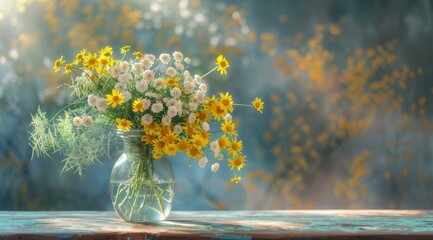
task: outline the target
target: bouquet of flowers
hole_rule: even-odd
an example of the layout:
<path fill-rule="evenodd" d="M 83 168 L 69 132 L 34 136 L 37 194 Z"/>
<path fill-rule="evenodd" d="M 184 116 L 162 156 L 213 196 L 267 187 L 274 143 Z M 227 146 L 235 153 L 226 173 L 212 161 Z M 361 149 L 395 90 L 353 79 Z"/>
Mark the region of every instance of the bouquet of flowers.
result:
<path fill-rule="evenodd" d="M 112 47 L 107 46 L 95 54 L 84 49 L 80 51 L 72 62 L 66 63 L 62 57 L 55 61 L 54 71 L 64 70 L 64 74 L 76 74 L 68 86 L 71 87 L 76 98 L 51 119 L 47 118 L 45 113 L 40 110 L 32 117 L 32 129 L 30 141 L 35 154 L 49 156 L 57 152 L 65 156 L 63 171 L 74 170 L 81 174 L 85 167 L 97 161 L 100 156 L 108 153 L 113 137 L 111 129 L 115 126 L 118 131 L 126 132 L 139 130 L 142 134 L 140 144 L 148 147 L 145 153 L 151 156 L 152 163 L 167 155 L 172 156 L 178 153 L 184 153 L 191 159 L 197 160 L 200 167 L 204 167 L 209 160 L 209 156 L 213 156 L 214 162 L 210 167 L 213 172 L 218 171 L 220 162 L 225 158 L 233 173 L 232 182 L 237 183 L 242 179 L 236 172 L 245 167 L 246 157 L 242 154 L 243 144 L 239 138 L 231 114 L 236 106 L 251 106 L 261 112 L 263 108 L 263 101 L 258 97 L 250 104 L 236 104 L 229 93 L 220 93 L 216 96 L 206 97 L 207 86 L 202 79 L 215 71 L 225 75 L 230 66 L 229 61 L 222 55 L 217 57 L 215 67 L 203 76 L 193 75 L 188 71 L 192 60 L 176 50 L 172 55 L 163 52 L 158 58 L 153 55 L 136 52 L 129 54 L 130 46 L 120 48 L 121 58 L 114 58 Z M 143 177 L 144 172 L 137 171 L 132 178 Z M 210 128 L 217 127 L 216 131 Z"/>

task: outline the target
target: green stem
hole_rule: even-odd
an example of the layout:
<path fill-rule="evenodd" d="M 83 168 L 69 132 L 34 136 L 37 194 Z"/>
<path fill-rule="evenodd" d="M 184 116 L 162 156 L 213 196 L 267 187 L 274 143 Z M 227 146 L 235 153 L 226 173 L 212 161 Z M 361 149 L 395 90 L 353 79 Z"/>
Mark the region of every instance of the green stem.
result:
<path fill-rule="evenodd" d="M 215 67 L 207 73 L 200 77 L 203 78 L 205 77 L 214 71 L 219 67 L 217 66 Z"/>

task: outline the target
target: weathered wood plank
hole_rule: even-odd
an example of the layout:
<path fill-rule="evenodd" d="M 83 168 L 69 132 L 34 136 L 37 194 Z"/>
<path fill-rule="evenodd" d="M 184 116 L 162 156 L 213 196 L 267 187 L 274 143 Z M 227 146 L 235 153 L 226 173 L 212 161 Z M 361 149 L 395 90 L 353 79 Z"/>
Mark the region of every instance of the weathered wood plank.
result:
<path fill-rule="evenodd" d="M 167 221 L 149 224 L 137 224 L 125 222 L 118 217 L 114 212 L 74 212 L 0 212 L 0 239 L 31 239 L 35 240 L 48 239 L 123 239 L 127 240 L 156 239 L 309 239 L 433 239 L 433 211 L 411 211 L 361 210 L 355 211 L 345 210 L 314 210 L 310 211 L 215 211 L 193 212 L 172 212 Z"/>

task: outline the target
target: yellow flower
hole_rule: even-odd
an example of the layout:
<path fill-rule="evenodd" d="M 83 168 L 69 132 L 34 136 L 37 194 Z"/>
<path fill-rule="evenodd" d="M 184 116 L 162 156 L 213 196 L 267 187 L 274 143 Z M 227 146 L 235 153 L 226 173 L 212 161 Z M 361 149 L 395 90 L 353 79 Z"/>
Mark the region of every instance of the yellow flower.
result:
<path fill-rule="evenodd" d="M 239 156 L 237 157 L 232 158 L 234 159 L 229 159 L 228 162 L 229 162 L 228 166 L 230 166 L 232 171 L 235 167 L 239 170 L 241 170 L 245 165 L 246 157 L 244 156 Z"/>
<path fill-rule="evenodd" d="M 148 125 L 144 125 L 144 129 L 147 134 L 156 134 L 159 129 L 160 129 L 160 125 L 155 122 L 152 122 L 152 123 Z"/>
<path fill-rule="evenodd" d="M 122 94 L 118 91 L 114 89 L 112 90 L 112 94 L 107 94 L 106 96 L 106 100 L 107 104 L 112 106 L 114 108 L 118 105 L 122 105 L 124 100 L 125 96 L 121 95 Z"/>
<path fill-rule="evenodd" d="M 69 74 L 71 72 L 72 68 L 72 64 L 66 64 L 64 70 L 64 74 Z"/>
<path fill-rule="evenodd" d="M 209 121 L 210 119 L 210 112 L 207 110 L 203 110 L 199 112 L 196 112 L 196 116 L 198 121 L 201 122 Z"/>
<path fill-rule="evenodd" d="M 217 60 L 216 65 L 218 66 L 217 71 L 220 71 L 221 76 L 223 74 L 227 74 L 226 68 L 230 67 L 229 63 L 227 59 L 222 56 L 224 55 L 219 55 L 217 58 Z"/>
<path fill-rule="evenodd" d="M 112 47 L 108 46 L 104 47 L 106 48 L 101 49 L 99 53 L 100 53 L 100 55 L 104 57 L 108 57 L 112 56 L 113 51 Z"/>
<path fill-rule="evenodd" d="M 220 101 L 222 104 L 228 111 L 233 112 L 233 102 L 232 97 L 227 91 L 225 94 L 221 93 L 219 93 L 220 97 Z"/>
<path fill-rule="evenodd" d="M 188 136 L 192 136 L 195 132 L 197 130 L 198 126 L 196 123 L 192 123 L 194 124 L 185 124 L 185 126 L 182 126 L 182 129 L 184 133 Z"/>
<path fill-rule="evenodd" d="M 133 55 L 138 58 L 141 59 L 145 58 L 144 57 L 142 53 L 140 52 L 134 52 Z"/>
<path fill-rule="evenodd" d="M 154 135 L 150 134 L 145 134 L 145 135 L 141 137 L 141 141 L 145 143 L 146 144 L 152 144 L 153 140 L 155 139 Z"/>
<path fill-rule="evenodd" d="M 188 150 L 189 145 L 188 141 L 185 139 L 181 139 L 177 144 L 177 150 L 180 152 L 182 152 L 186 150 L 187 148 Z"/>
<path fill-rule="evenodd" d="M 177 145 L 175 144 L 168 144 L 165 149 L 166 154 L 170 156 L 174 156 L 176 154 L 177 150 Z"/>
<path fill-rule="evenodd" d="M 124 54 L 125 54 L 130 50 L 131 46 L 123 46 L 121 49 L 121 53 Z"/>
<path fill-rule="evenodd" d="M 178 141 L 179 137 L 174 132 L 170 130 L 169 132 L 164 135 L 162 139 L 163 139 L 163 141 L 167 144 L 173 144 Z"/>
<path fill-rule="evenodd" d="M 106 65 L 111 66 L 113 62 L 113 61 L 110 57 L 102 56 L 98 59 L 98 60 L 101 65 L 104 66 Z"/>
<path fill-rule="evenodd" d="M 87 56 L 84 56 L 83 61 L 83 66 L 89 70 L 95 70 L 96 68 L 99 64 L 99 60 L 96 56 L 96 54 L 94 54 L 88 53 Z"/>
<path fill-rule="evenodd" d="M 187 156 L 192 158 L 199 159 L 202 155 L 203 154 L 201 149 L 194 146 L 189 146 L 187 149 Z"/>
<path fill-rule="evenodd" d="M 155 139 L 155 141 L 154 139 L 152 143 L 153 145 L 153 150 L 156 151 L 163 151 L 166 145 L 164 141 L 161 139 Z"/>
<path fill-rule="evenodd" d="M 144 110 L 144 104 L 141 99 L 137 99 L 133 102 L 132 107 L 133 105 L 133 112 L 143 112 Z"/>
<path fill-rule="evenodd" d="M 229 145 L 230 142 L 226 135 L 224 135 L 226 134 L 222 135 L 220 139 L 218 139 L 218 142 L 221 149 Z"/>
<path fill-rule="evenodd" d="M 237 184 L 241 179 L 241 177 L 235 177 L 231 179 L 231 183 L 232 182 Z"/>
<path fill-rule="evenodd" d="M 54 68 L 53 68 L 55 72 L 59 71 L 62 64 L 66 62 L 64 61 L 63 60 L 63 56 L 60 57 L 60 58 L 56 60 L 54 64 Z"/>
<path fill-rule="evenodd" d="M 152 157 L 155 159 L 157 159 L 161 158 L 164 154 L 165 153 L 161 150 L 156 151 L 154 150 L 152 154 Z"/>
<path fill-rule="evenodd" d="M 83 60 L 85 54 L 87 50 L 86 49 L 82 49 L 76 56 L 74 61 L 73 64 L 76 65 Z"/>
<path fill-rule="evenodd" d="M 124 131 L 129 131 L 133 124 L 131 121 L 125 119 L 117 118 L 116 119 L 117 124 L 118 122 L 117 129 Z"/>
<path fill-rule="evenodd" d="M 235 128 L 235 124 L 231 121 L 228 119 L 226 119 L 221 125 L 221 130 L 226 133 L 232 135 L 237 136 L 237 134 Z"/>
<path fill-rule="evenodd" d="M 165 79 L 165 84 L 169 86 L 176 87 L 180 87 L 178 88 L 182 89 L 181 85 L 177 82 L 181 80 L 182 79 L 178 77 L 176 78 L 169 78 Z"/>
<path fill-rule="evenodd" d="M 238 142 L 236 138 L 229 143 L 228 150 L 229 154 L 231 154 L 233 156 L 237 156 L 239 152 L 240 153 L 241 153 L 243 146 L 242 140 L 239 141 Z"/>
<path fill-rule="evenodd" d="M 264 108 L 264 102 L 261 100 L 262 99 L 257 97 L 252 103 L 252 104 L 256 109 L 258 111 L 261 113 L 262 113 L 262 109 Z"/>
<path fill-rule="evenodd" d="M 196 134 L 191 138 L 191 142 L 193 146 L 199 148 L 199 149 L 203 148 L 206 144 L 206 141 L 201 134 Z"/>
<path fill-rule="evenodd" d="M 214 118 L 218 121 L 228 113 L 228 109 L 226 109 L 226 108 L 221 102 L 217 101 L 210 109 L 212 114 Z"/>

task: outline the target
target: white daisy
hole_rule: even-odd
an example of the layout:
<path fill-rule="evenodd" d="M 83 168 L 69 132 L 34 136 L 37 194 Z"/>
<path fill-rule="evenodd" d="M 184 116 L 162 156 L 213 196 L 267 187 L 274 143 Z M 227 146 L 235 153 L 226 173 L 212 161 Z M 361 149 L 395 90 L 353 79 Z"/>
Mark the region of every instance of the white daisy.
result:
<path fill-rule="evenodd" d="M 144 58 L 144 59 L 140 61 L 143 66 L 148 69 L 148 68 L 152 67 L 152 66 L 154 62 L 147 58 Z"/>
<path fill-rule="evenodd" d="M 153 79 L 154 81 L 154 74 L 152 70 L 147 69 L 147 71 L 146 69 L 143 73 L 143 79 L 148 82 L 152 81 Z"/>
<path fill-rule="evenodd" d="M 191 60 L 190 58 L 186 57 L 185 59 L 184 57 L 184 61 L 186 64 L 190 64 Z"/>
<path fill-rule="evenodd" d="M 119 82 L 125 82 L 131 79 L 131 74 L 127 72 L 125 73 L 120 74 L 118 78 Z"/>
<path fill-rule="evenodd" d="M 208 131 L 210 130 L 210 127 L 208 123 L 207 122 L 203 122 L 202 125 L 202 129 L 207 132 Z"/>
<path fill-rule="evenodd" d="M 162 62 L 160 63 L 167 64 L 170 62 L 171 58 L 169 54 L 165 53 L 164 53 L 159 56 L 159 60 Z"/>
<path fill-rule="evenodd" d="M 172 119 L 170 116 L 165 115 L 162 119 L 161 122 L 164 126 L 167 126 L 171 123 Z"/>
<path fill-rule="evenodd" d="M 164 85 L 164 80 L 160 78 L 158 78 L 153 81 L 153 86 L 157 89 L 161 89 Z"/>
<path fill-rule="evenodd" d="M 93 122 L 92 117 L 90 116 L 84 116 L 82 119 L 82 125 L 86 127 L 88 127 L 92 126 Z"/>
<path fill-rule="evenodd" d="M 175 69 L 171 67 L 169 67 L 168 69 L 167 67 L 166 74 L 171 77 L 172 77 L 176 76 L 177 72 L 176 69 Z"/>
<path fill-rule="evenodd" d="M 90 107 L 95 107 L 97 103 L 98 97 L 92 94 L 90 96 L 89 94 L 87 101 Z"/>
<path fill-rule="evenodd" d="M 146 110 L 150 107 L 151 103 L 151 101 L 149 99 L 145 98 L 146 99 L 142 99 L 141 102 L 142 102 L 144 106 L 144 110 Z"/>
<path fill-rule="evenodd" d="M 121 92 L 125 91 L 127 89 L 126 84 L 122 82 L 119 82 L 115 84 L 114 89 L 115 89 Z"/>
<path fill-rule="evenodd" d="M 183 59 L 183 54 L 180 52 L 175 51 L 173 54 L 173 56 L 176 62 L 181 62 Z"/>
<path fill-rule="evenodd" d="M 201 84 L 202 80 L 202 79 L 199 75 L 195 75 L 194 78 L 195 82 L 199 85 Z"/>
<path fill-rule="evenodd" d="M 168 107 L 167 116 L 168 116 L 172 118 L 173 117 L 177 115 L 177 108 L 174 106 L 170 106 Z"/>
<path fill-rule="evenodd" d="M 217 172 L 219 168 L 219 163 L 215 163 L 211 165 L 211 169 L 213 172 Z"/>
<path fill-rule="evenodd" d="M 194 83 L 190 81 L 188 81 L 184 83 L 185 87 L 185 92 L 186 94 L 190 94 L 194 92 Z"/>
<path fill-rule="evenodd" d="M 152 62 L 154 62 L 156 57 L 152 54 L 145 54 L 144 57 L 144 59 L 147 59 L 151 61 Z"/>
<path fill-rule="evenodd" d="M 188 124 L 191 124 L 195 122 L 196 121 L 196 117 L 194 113 L 190 113 L 187 120 Z"/>
<path fill-rule="evenodd" d="M 170 92 L 170 94 L 173 98 L 178 99 L 179 99 L 181 95 L 181 91 L 178 87 L 174 87 Z"/>
<path fill-rule="evenodd" d="M 211 152 L 212 151 L 214 155 L 214 157 L 217 157 L 220 151 L 220 148 L 218 140 L 216 140 L 210 143 Z"/>
<path fill-rule="evenodd" d="M 223 118 L 224 120 L 228 120 L 228 121 L 232 122 L 232 117 L 230 113 L 227 113 Z"/>
<path fill-rule="evenodd" d="M 175 134 L 180 134 L 182 132 L 182 128 L 181 125 L 175 125 L 173 130 Z"/>
<path fill-rule="evenodd" d="M 120 76 L 121 72 L 120 66 L 118 65 L 116 65 L 110 69 L 111 75 L 116 78 Z"/>
<path fill-rule="evenodd" d="M 143 124 L 148 125 L 152 123 L 153 121 L 153 116 L 149 114 L 145 114 L 141 117 L 143 118 L 141 119 Z"/>
<path fill-rule="evenodd" d="M 99 111 L 104 112 L 105 112 L 108 107 L 108 105 L 105 98 L 99 98 L 97 101 L 96 106 Z"/>
<path fill-rule="evenodd" d="M 122 72 L 127 72 L 129 69 L 129 63 L 125 61 L 121 61 L 119 65 Z"/>
<path fill-rule="evenodd" d="M 185 71 L 184 70 L 183 75 L 185 78 L 191 77 L 190 73 L 188 72 L 190 71 Z"/>
<path fill-rule="evenodd" d="M 122 95 L 125 97 L 123 100 L 124 103 L 128 101 L 132 98 L 132 94 L 130 92 L 126 91 L 122 91 L 121 94 Z"/>
<path fill-rule="evenodd" d="M 133 67 L 134 70 L 138 71 L 143 69 L 143 64 L 140 62 L 134 62 Z"/>
<path fill-rule="evenodd" d="M 209 160 L 205 157 L 201 158 L 198 162 L 200 168 L 204 168 L 208 161 Z"/>
<path fill-rule="evenodd" d="M 203 83 L 201 85 L 200 83 L 199 89 L 205 93 L 207 92 L 207 85 Z"/>
<path fill-rule="evenodd" d="M 81 117 L 74 117 L 73 120 L 73 124 L 78 127 L 79 126 L 81 126 L 82 122 L 83 122 Z"/>
<path fill-rule="evenodd" d="M 155 103 L 151 106 L 151 108 L 152 112 L 157 113 L 161 112 L 163 109 L 163 104 L 161 102 L 157 102 Z"/>
<path fill-rule="evenodd" d="M 184 65 L 180 63 L 176 62 L 175 65 L 177 69 L 181 71 L 184 70 Z"/>
<path fill-rule="evenodd" d="M 198 101 L 201 103 L 205 101 L 205 95 L 203 91 L 200 90 L 196 92 L 195 97 L 197 97 Z"/>
<path fill-rule="evenodd" d="M 142 93 L 146 91 L 148 87 L 148 83 L 145 81 L 144 80 L 136 82 L 136 88 L 138 92 Z"/>
<path fill-rule="evenodd" d="M 198 104 L 193 102 L 191 102 L 190 104 L 189 102 L 190 111 L 194 112 L 195 111 L 197 110 L 198 106 Z"/>

